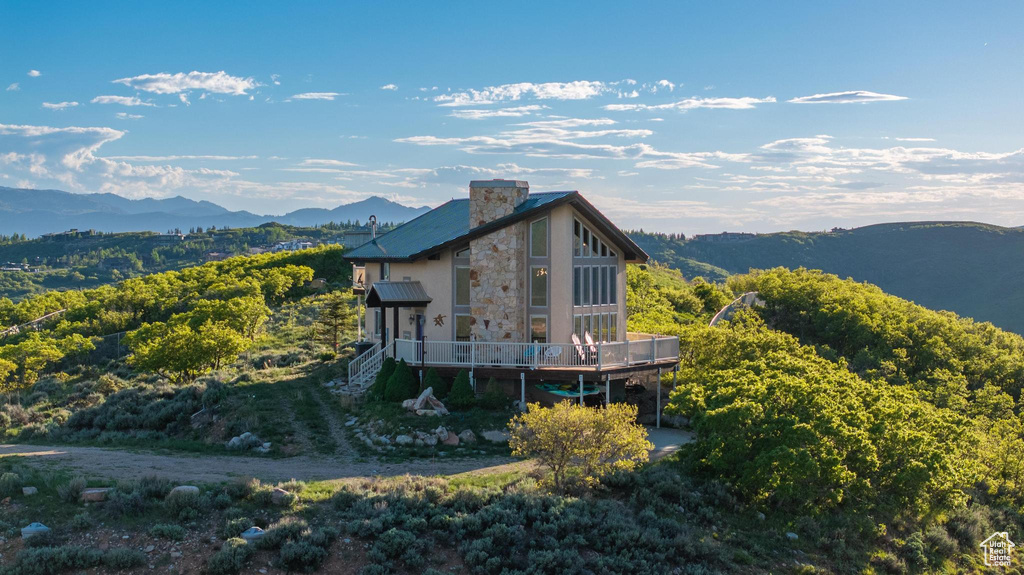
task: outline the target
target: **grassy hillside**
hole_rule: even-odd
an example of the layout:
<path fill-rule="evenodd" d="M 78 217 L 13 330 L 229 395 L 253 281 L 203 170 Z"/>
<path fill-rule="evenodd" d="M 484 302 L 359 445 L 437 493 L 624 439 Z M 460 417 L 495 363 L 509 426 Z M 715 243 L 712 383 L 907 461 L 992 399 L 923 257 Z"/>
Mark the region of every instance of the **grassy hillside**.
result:
<path fill-rule="evenodd" d="M 631 236 L 658 262 L 680 269 L 688 277 L 702 276 L 719 281 L 726 274 L 746 273 L 750 270 L 780 267 L 817 269 L 877 285 L 887 292 L 913 301 L 931 309 L 948 310 L 1024 334 L 1024 292 L 1018 288 L 1024 280 L 1024 230 L 964 222 L 920 222 L 877 225 L 831 233 L 790 232 L 759 235 L 749 240 L 730 243 L 678 239 L 656 234 L 635 233 Z"/>

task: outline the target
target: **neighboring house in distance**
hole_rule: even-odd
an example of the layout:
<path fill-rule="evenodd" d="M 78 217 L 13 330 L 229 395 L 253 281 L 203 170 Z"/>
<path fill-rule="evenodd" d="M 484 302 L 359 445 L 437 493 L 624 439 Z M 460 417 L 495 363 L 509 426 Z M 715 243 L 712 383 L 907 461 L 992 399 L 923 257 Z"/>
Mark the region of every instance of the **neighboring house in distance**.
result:
<path fill-rule="evenodd" d="M 346 253 L 345 258 L 354 262 L 355 293 L 365 293 L 367 309 L 363 331 L 378 345 L 352 362 L 350 381 L 364 382 L 371 379 L 384 355 L 404 358 L 411 364 L 436 366 L 444 372 L 468 367 L 481 377 L 602 382 L 675 365 L 678 361 L 678 339 L 626 333 L 625 264 L 645 262 L 649 256 L 576 191 L 529 193 L 528 182 L 507 180 L 471 181 L 469 198 L 450 201 Z"/>
<path fill-rule="evenodd" d="M 271 252 L 292 251 L 307 249 L 314 247 L 312 242 L 293 239 L 294 240 L 283 241 L 276 244 L 271 248 Z"/>

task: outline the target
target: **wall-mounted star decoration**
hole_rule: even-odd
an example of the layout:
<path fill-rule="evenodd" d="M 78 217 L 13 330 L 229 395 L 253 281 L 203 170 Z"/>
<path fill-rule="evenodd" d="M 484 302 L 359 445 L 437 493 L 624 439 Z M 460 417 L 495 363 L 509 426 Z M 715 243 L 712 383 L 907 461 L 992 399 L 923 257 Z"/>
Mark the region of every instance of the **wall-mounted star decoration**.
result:
<path fill-rule="evenodd" d="M 434 324 L 435 326 L 439 326 L 440 327 L 444 325 L 444 320 L 446 316 L 442 314 L 438 314 L 434 319 L 433 317 Z"/>

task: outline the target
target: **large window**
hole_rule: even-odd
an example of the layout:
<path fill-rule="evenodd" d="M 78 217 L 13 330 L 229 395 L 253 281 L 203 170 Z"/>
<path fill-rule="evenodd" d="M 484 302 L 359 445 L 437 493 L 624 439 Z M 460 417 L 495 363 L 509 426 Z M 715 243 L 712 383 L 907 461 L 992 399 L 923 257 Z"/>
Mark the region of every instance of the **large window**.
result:
<path fill-rule="evenodd" d="M 581 229 L 581 224 L 578 220 L 574 220 L 574 235 L 573 254 L 578 257 L 581 256 L 581 250 L 582 240 L 581 236 L 582 232 Z"/>
<path fill-rule="evenodd" d="M 583 338 L 583 315 L 574 315 L 574 327 L 573 332 L 582 342 Z"/>
<path fill-rule="evenodd" d="M 534 307 L 547 307 L 548 268 L 545 266 L 533 266 L 531 269 L 531 297 L 530 304 Z"/>
<path fill-rule="evenodd" d="M 609 320 L 608 341 L 617 341 L 617 314 L 612 312 L 609 316 Z"/>
<path fill-rule="evenodd" d="M 593 305 L 600 305 L 601 301 L 600 288 L 600 266 L 591 266 L 592 284 L 592 300 Z"/>
<path fill-rule="evenodd" d="M 457 266 L 455 269 L 455 305 L 460 306 L 466 306 L 470 305 L 470 268 L 467 266 Z"/>
<path fill-rule="evenodd" d="M 531 316 L 531 341 L 534 343 L 547 343 L 547 316 Z"/>
<path fill-rule="evenodd" d="M 456 341 L 470 341 L 471 337 L 471 323 L 469 315 L 455 315 L 455 333 Z"/>
<path fill-rule="evenodd" d="M 585 306 L 591 305 L 591 280 L 590 267 L 585 265 L 582 269 L 583 280 L 582 285 L 582 305 Z"/>
<path fill-rule="evenodd" d="M 582 268 L 579 266 L 575 266 L 573 270 L 573 306 L 582 306 Z"/>
<path fill-rule="evenodd" d="M 540 258 L 547 257 L 548 253 L 547 244 L 547 238 L 548 234 L 547 230 L 548 220 L 546 217 L 532 222 L 530 229 L 531 235 L 530 242 L 530 256 Z"/>
<path fill-rule="evenodd" d="M 617 266 L 611 266 L 609 269 L 609 303 L 613 305 L 617 305 Z"/>
<path fill-rule="evenodd" d="M 381 263 L 381 281 L 390 281 L 390 263 L 386 262 Z"/>

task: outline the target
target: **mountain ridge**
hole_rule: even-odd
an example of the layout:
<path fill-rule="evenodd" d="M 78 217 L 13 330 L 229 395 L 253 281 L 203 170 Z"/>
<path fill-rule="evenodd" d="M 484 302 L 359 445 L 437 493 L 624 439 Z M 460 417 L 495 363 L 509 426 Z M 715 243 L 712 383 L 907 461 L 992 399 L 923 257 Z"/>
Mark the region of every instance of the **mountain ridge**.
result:
<path fill-rule="evenodd" d="M 364 221 L 374 214 L 380 222 L 400 222 L 409 220 L 427 211 L 427 207 L 411 207 L 377 196 L 327 209 L 323 208 L 303 208 L 279 215 L 262 215 L 243 210 L 232 211 L 212 202 L 182 197 L 131 199 L 109 193 L 73 193 L 60 190 L 0 187 L 0 228 L 7 234 L 19 233 L 31 237 L 73 229 L 92 229 L 105 232 L 151 231 L 162 232 L 173 229 L 189 229 L 195 227 L 252 227 L 271 222 L 306 227 L 321 225 L 329 222 Z"/>

